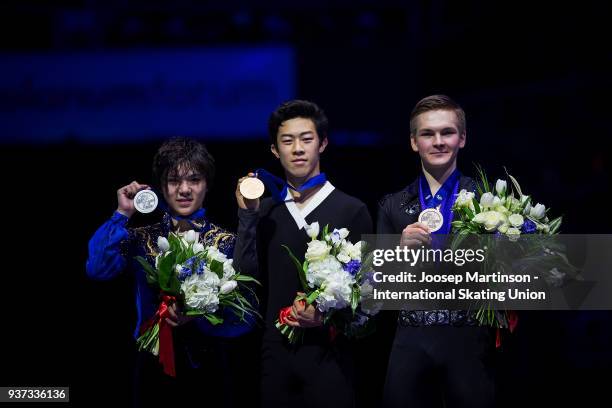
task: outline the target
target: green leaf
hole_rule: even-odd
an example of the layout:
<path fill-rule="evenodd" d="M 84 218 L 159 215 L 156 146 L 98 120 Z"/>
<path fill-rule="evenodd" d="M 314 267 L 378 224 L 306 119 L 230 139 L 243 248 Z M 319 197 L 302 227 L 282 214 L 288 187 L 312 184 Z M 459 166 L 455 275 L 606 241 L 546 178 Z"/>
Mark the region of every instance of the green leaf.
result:
<path fill-rule="evenodd" d="M 221 318 L 213 314 L 204 314 L 203 317 L 204 317 L 213 325 L 215 325 L 222 324 L 224 320 Z"/>
<path fill-rule="evenodd" d="M 512 175 L 508 174 L 507 170 L 505 168 L 506 172 L 506 173 L 512 182 L 514 188 L 519 195 L 519 197 L 523 196 L 523 195 L 522 191 L 518 182 Z"/>
<path fill-rule="evenodd" d="M 479 204 L 475 197 L 473 199 L 472 197 L 473 206 L 474 204 L 475 212 L 476 214 L 481 212 L 481 209 Z"/>
<path fill-rule="evenodd" d="M 352 289 L 351 300 L 351 308 L 353 312 L 354 314 L 359 304 L 360 296 L 360 289 L 358 284 L 354 285 Z"/>
<path fill-rule="evenodd" d="M 178 282 L 175 271 L 175 253 L 171 253 L 166 256 L 160 259 L 158 266 L 159 275 L 158 277 L 160 289 L 164 291 L 173 291 L 173 285 L 172 283 L 174 279 Z"/>
<path fill-rule="evenodd" d="M 212 260 L 209 265 L 209 269 L 214 273 L 221 279 L 223 278 L 223 263 L 219 261 L 215 260 Z"/>
<path fill-rule="evenodd" d="M 313 302 L 317 299 L 320 294 L 322 290 L 321 289 L 317 289 L 307 296 L 306 301 L 309 304 L 313 304 Z"/>
<path fill-rule="evenodd" d="M 158 274 L 157 272 L 152 266 L 144 257 L 138 256 L 134 258 L 140 263 L 140 264 L 145 272 L 146 277 L 148 284 L 154 285 L 158 283 Z"/>
<path fill-rule="evenodd" d="M 559 217 L 550 222 L 549 226 L 550 230 L 549 230 L 551 235 L 552 235 L 556 234 L 560 227 L 562 222 L 562 217 Z"/>
<path fill-rule="evenodd" d="M 299 278 L 302 286 L 305 291 L 309 290 L 309 288 L 305 277 L 305 273 L 303 273 L 303 266 L 298 259 L 294 255 L 289 247 L 285 245 L 281 245 L 282 247 L 286 249 L 291 259 L 295 265 L 298 271 Z"/>
<path fill-rule="evenodd" d="M 329 233 L 329 224 L 326 224 L 323 229 L 322 234 L 323 239 L 325 239 L 325 238 Z"/>

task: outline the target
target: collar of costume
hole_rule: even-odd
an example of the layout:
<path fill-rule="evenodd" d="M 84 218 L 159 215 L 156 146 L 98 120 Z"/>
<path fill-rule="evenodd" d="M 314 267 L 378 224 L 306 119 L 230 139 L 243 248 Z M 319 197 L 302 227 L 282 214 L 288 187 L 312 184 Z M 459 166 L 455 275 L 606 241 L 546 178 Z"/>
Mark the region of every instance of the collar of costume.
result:
<path fill-rule="evenodd" d="M 327 180 L 325 173 L 321 173 L 309 179 L 298 188 L 293 187 L 287 182 L 264 169 L 258 169 L 255 173 L 257 178 L 261 180 L 271 193 L 273 198 L 277 202 L 284 202 L 289 189 L 293 190 L 300 193 L 316 186 L 325 184 Z"/>
<path fill-rule="evenodd" d="M 200 232 L 206 224 L 206 208 L 201 208 L 187 216 L 181 216 L 171 213 L 167 205 L 164 201 L 160 206 L 164 208 L 164 224 L 166 224 L 168 228 L 168 231 L 173 231 L 180 221 L 187 222 L 196 232 Z"/>

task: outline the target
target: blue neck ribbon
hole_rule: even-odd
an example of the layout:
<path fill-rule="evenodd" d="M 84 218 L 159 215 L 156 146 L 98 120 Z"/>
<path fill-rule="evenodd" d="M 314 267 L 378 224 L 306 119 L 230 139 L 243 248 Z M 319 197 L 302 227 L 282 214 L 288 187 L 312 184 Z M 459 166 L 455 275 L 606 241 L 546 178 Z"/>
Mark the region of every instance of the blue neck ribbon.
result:
<path fill-rule="evenodd" d="M 423 173 L 419 176 L 419 198 L 422 211 L 427 208 L 435 208 L 439 206 L 444 219 L 442 228 L 432 234 L 449 234 L 451 231 L 451 226 L 453 215 L 452 209 L 459 186 L 459 181 L 461 173 L 456 169 L 447 179 L 435 194 L 432 194 L 430 187 Z"/>
<path fill-rule="evenodd" d="M 257 178 L 261 180 L 271 193 L 274 200 L 278 202 L 284 202 L 289 188 L 290 189 L 300 193 L 316 186 L 324 184 L 327 180 L 325 173 L 321 173 L 309 179 L 298 188 L 293 187 L 284 180 L 276 176 L 264 169 L 257 169 L 255 172 Z"/>
<path fill-rule="evenodd" d="M 203 219 L 205 218 L 206 210 L 205 208 L 201 208 L 197 210 L 191 214 L 187 216 L 182 216 L 175 214 L 173 214 L 168 205 L 162 197 L 164 196 L 160 196 L 159 204 L 160 208 L 171 218 L 177 221 L 185 221 L 196 231 L 200 232 L 204 224 Z"/>

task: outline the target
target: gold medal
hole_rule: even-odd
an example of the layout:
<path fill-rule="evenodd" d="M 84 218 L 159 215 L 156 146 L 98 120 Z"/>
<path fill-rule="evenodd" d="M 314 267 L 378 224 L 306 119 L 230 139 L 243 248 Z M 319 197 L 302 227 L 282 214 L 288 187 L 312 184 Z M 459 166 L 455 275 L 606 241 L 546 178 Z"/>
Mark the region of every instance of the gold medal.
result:
<path fill-rule="evenodd" d="M 240 183 L 239 189 L 241 194 L 244 198 L 251 199 L 256 199 L 262 196 L 265 190 L 265 187 L 262 181 L 255 177 L 248 177 Z"/>

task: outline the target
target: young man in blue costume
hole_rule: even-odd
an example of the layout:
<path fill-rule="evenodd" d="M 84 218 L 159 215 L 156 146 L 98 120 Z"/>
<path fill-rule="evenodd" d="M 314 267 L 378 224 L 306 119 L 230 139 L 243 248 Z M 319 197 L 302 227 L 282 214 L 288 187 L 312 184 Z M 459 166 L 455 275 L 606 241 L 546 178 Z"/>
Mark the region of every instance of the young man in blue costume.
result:
<path fill-rule="evenodd" d="M 138 228 L 129 227 L 129 220 L 135 212 L 134 197 L 137 192 L 151 187 L 135 181 L 117 190 L 118 207 L 110 219 L 97 230 L 89 242 L 89 255 L 86 265 L 88 277 L 98 280 L 110 280 L 122 273 L 129 273 L 135 278 L 136 300 L 138 320 L 134 334 L 135 339 L 139 336 L 141 326 L 155 314 L 159 304 L 159 292 L 148 285 L 144 271 L 134 257 L 143 255 L 152 265 L 159 250 L 157 242 L 159 237 L 167 237 L 170 232 L 183 233 L 189 230 L 195 230 L 197 239 L 206 246 L 214 245 L 229 258 L 233 257 L 235 235 L 211 223 L 206 216 L 203 204 L 214 178 L 215 166 L 214 160 L 203 144 L 188 138 L 176 138 L 167 141 L 159 148 L 153 160 L 153 173 L 154 187 L 163 194 L 162 207 L 165 211 L 161 222 Z M 165 320 L 173 329 L 174 344 L 177 378 L 171 378 L 163 374 L 156 357 L 147 352 L 137 352 L 134 390 L 135 406 L 147 406 L 161 404 L 165 401 L 172 404 L 185 403 L 199 399 L 203 406 L 232 406 L 230 386 L 232 381 L 228 359 L 227 343 L 218 339 L 222 337 L 235 337 L 250 331 L 251 325 L 237 320 L 232 313 L 227 313 L 224 324 L 213 326 L 204 318 L 189 318 L 181 313 L 180 306 L 175 303 L 169 308 L 170 317 Z M 210 392 L 199 394 L 200 387 L 206 387 Z"/>
<path fill-rule="evenodd" d="M 493 355 L 494 341 L 489 328 L 478 326 L 472 315 L 465 311 L 447 310 L 427 311 L 401 311 L 389 361 L 384 396 L 384 407 L 491 407 L 494 403 L 494 385 L 491 360 Z M 444 217 L 443 227 L 434 233 L 449 234 L 451 230 L 452 206 L 458 192 L 463 189 L 474 192 L 476 188 L 474 181 L 457 170 L 457 158 L 459 151 L 466 144 L 466 124 L 464 110 L 446 95 L 434 95 L 425 98 L 417 103 L 410 116 L 410 140 L 412 149 L 420 155 L 422 167 L 421 173 L 414 182 L 399 192 L 385 196 L 379 203 L 377 234 L 401 234 L 401 245 L 412 247 L 431 244 L 432 237 L 427 225 L 417 222 L 420 212 L 427 208 L 437 208 Z"/>
<path fill-rule="evenodd" d="M 328 328 L 323 325 L 321 313 L 312 305 L 307 306 L 294 300 L 298 291 L 302 291 L 295 266 L 282 245 L 286 245 L 302 262 L 309 238 L 304 227 L 316 221 L 322 227 L 350 229 L 349 241 L 357 242 L 362 234 L 372 233 L 372 222 L 365 204 L 335 188 L 320 171 L 320 157 L 328 144 L 327 133 L 328 121 L 323 111 L 313 102 L 294 100 L 282 104 L 271 114 L 268 124 L 271 152 L 281 162 L 286 180 L 278 180 L 284 187 L 281 193 L 262 200 L 247 200 L 236 190 L 238 205 L 239 224 L 234 263 L 246 274 L 258 274 L 265 291 L 262 302 L 265 325 L 262 343 L 262 376 L 261 380 L 262 406 L 267 408 L 301 406 L 344 408 L 353 407 L 355 402 L 353 381 L 354 371 L 350 346 L 341 335 L 331 341 Z M 293 345 L 289 344 L 274 324 L 281 309 L 294 304 L 289 325 L 306 329 L 303 342 Z"/>

